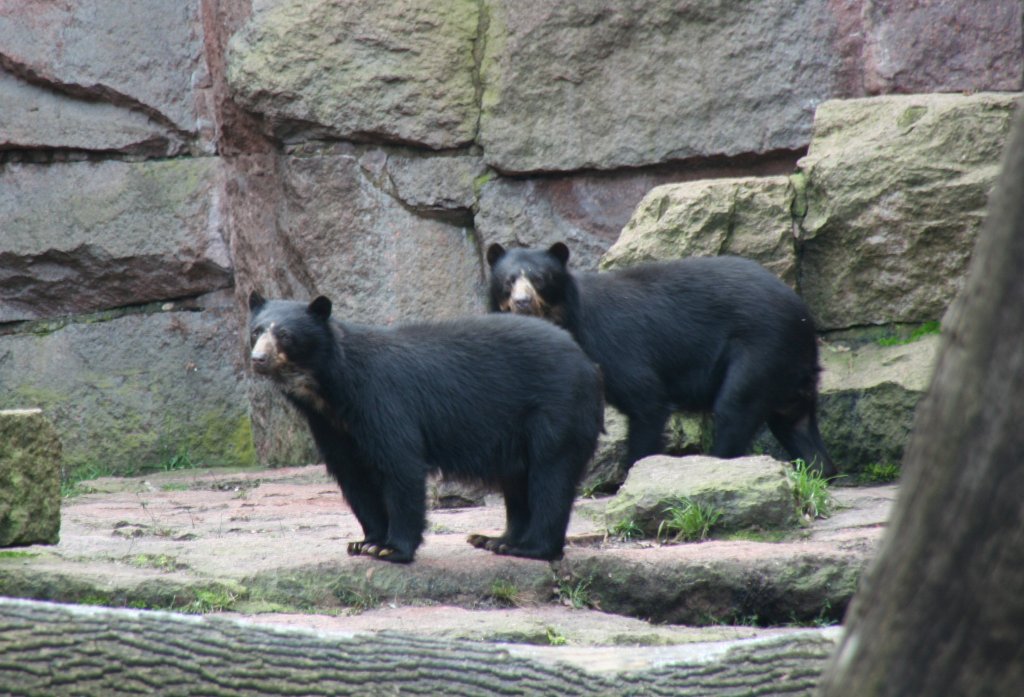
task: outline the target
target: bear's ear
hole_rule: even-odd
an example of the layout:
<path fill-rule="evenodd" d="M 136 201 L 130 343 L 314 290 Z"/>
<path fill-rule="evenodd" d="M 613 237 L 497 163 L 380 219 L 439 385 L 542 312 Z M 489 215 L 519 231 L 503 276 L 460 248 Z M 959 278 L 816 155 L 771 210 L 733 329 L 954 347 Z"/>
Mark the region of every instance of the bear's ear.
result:
<path fill-rule="evenodd" d="M 323 320 L 329 319 L 332 308 L 332 304 L 330 300 L 322 295 L 315 298 L 308 306 L 308 311 L 313 315 Z"/>
<path fill-rule="evenodd" d="M 567 264 L 570 254 L 569 248 L 563 242 L 556 242 L 548 249 L 548 253 L 556 258 L 564 268 Z"/>
<path fill-rule="evenodd" d="M 266 301 L 258 291 L 252 290 L 249 296 L 248 303 L 250 311 L 254 312 L 259 310 L 266 302 Z"/>
<path fill-rule="evenodd" d="M 489 266 L 492 267 L 506 254 L 505 248 L 499 243 L 494 243 L 489 246 L 486 254 L 486 258 Z"/>

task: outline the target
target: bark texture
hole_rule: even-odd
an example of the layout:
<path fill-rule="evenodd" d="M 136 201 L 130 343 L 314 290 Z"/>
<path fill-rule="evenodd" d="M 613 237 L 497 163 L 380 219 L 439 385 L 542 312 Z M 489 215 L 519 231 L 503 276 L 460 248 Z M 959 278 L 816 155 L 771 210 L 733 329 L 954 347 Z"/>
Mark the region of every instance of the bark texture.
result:
<path fill-rule="evenodd" d="M 852 605 L 844 638 L 822 684 L 821 694 L 831 697 L 998 695 L 1018 694 L 1024 681 L 1024 595 L 1020 594 L 1024 568 L 1024 355 L 1024 112 L 1018 107 L 1015 129 L 1005 156 L 1002 174 L 990 200 L 989 213 L 971 263 L 967 285 L 943 329 L 943 344 L 931 390 L 920 408 L 905 462 L 901 493 L 879 558 Z"/>
<path fill-rule="evenodd" d="M 152 612 L 105 609 L 0 599 L 0 692 L 11 696 L 74 695 L 83 697 L 131 695 L 198 696 L 273 695 L 482 695 L 670 695 L 718 697 L 746 695 L 810 695 L 835 641 L 814 631 L 747 643 L 721 652 L 710 645 L 695 645 L 687 660 L 632 673 L 596 674 L 568 665 L 520 657 L 499 646 L 461 641 L 443 641 L 392 635 L 322 635 L 296 630 L 278 630 L 228 621 Z"/>

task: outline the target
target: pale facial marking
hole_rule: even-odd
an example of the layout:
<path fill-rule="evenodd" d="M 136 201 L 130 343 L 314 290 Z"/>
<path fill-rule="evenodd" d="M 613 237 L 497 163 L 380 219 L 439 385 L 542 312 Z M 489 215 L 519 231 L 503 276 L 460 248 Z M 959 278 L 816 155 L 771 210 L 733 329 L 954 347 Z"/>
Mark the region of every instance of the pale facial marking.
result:
<path fill-rule="evenodd" d="M 544 316 L 544 304 L 538 292 L 524 271 L 520 271 L 515 279 L 507 297 L 503 301 L 500 307 L 503 311 L 518 314 L 537 316 Z"/>

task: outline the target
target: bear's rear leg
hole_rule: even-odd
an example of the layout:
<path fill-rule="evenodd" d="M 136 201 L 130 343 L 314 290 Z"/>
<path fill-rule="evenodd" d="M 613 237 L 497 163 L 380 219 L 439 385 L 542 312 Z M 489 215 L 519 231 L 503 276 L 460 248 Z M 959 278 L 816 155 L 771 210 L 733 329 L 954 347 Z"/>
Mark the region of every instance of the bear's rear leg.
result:
<path fill-rule="evenodd" d="M 817 472 L 826 478 L 836 477 L 838 471 L 830 457 L 818 429 L 813 404 L 806 413 L 795 418 L 790 415 L 778 413 L 770 415 L 767 421 L 772 433 L 791 457 L 803 460 L 811 470 Z"/>

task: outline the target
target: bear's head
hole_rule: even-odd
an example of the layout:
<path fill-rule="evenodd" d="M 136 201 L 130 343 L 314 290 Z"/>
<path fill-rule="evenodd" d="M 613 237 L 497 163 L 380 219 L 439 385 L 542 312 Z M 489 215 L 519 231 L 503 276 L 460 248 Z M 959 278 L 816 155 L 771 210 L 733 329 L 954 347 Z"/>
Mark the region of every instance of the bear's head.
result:
<path fill-rule="evenodd" d="M 487 249 L 487 261 L 490 268 L 491 278 L 489 294 L 491 312 L 507 312 L 546 318 L 560 325 L 564 323 L 567 285 L 571 282 L 568 269 L 569 248 L 559 241 L 546 250 L 521 248 L 507 250 L 496 242 Z"/>
<path fill-rule="evenodd" d="M 250 320 L 249 324 L 251 349 L 250 362 L 254 372 L 272 378 L 287 393 L 295 397 L 309 399 L 315 392 L 315 373 L 328 359 L 335 339 L 330 325 L 331 301 L 322 295 L 308 303 L 286 300 L 266 300 L 255 290 L 249 296 Z"/>

